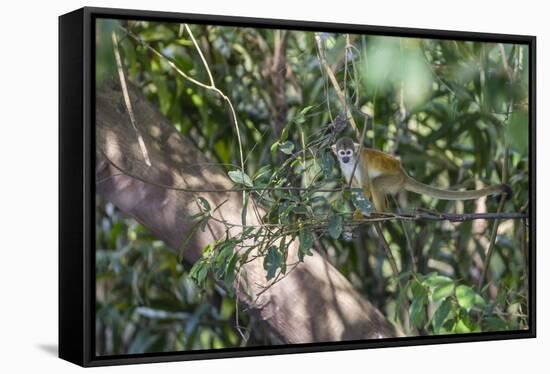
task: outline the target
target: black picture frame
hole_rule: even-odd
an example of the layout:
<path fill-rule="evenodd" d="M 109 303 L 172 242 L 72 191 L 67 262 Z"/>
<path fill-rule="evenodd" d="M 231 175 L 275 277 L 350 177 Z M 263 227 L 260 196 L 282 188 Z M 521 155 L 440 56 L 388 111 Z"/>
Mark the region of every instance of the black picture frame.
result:
<path fill-rule="evenodd" d="M 329 23 L 191 14 L 150 11 L 85 7 L 59 17 L 59 357 L 82 366 L 96 366 L 234 357 L 388 347 L 527 338 L 536 337 L 536 161 L 535 139 L 536 117 L 536 37 L 532 36 L 497 34 Z M 316 31 L 364 33 L 378 35 L 516 43 L 529 45 L 529 171 L 530 204 L 529 215 L 529 282 L 529 330 L 438 336 L 410 337 L 363 341 L 354 341 L 247 348 L 96 357 L 94 351 L 94 320 L 95 287 L 94 266 L 94 205 L 95 191 L 93 173 L 95 166 L 94 112 L 95 88 L 94 72 L 95 56 L 94 43 L 96 18 L 139 19 L 225 25 Z"/>

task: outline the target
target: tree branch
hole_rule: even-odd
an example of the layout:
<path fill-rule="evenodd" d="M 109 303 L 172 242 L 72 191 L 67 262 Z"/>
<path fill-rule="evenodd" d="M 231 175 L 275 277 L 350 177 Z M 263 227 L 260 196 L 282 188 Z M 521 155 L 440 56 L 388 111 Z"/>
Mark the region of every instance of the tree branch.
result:
<path fill-rule="evenodd" d="M 242 234 L 241 213 L 243 206 L 241 195 L 226 192 L 232 189 L 233 183 L 219 167 L 208 165 L 208 160 L 163 117 L 132 85 L 127 86 L 135 114 L 136 122 L 147 146 L 152 167 L 145 164 L 125 111 L 121 110 L 122 92 L 119 85 L 113 81 L 97 91 L 96 104 L 96 168 L 97 192 L 113 203 L 121 210 L 141 223 L 172 248 L 177 250 L 190 233 L 191 237 L 183 257 L 192 264 L 200 258 L 202 248 L 216 240 Z M 400 335 L 376 308 L 355 291 L 349 281 L 315 251 L 312 256 L 308 256 L 286 277 L 266 290 L 267 282 L 262 257 L 258 256 L 244 265 L 234 284 L 239 302 L 249 311 L 265 321 L 273 332 L 289 343 L 302 343 L 394 337 Z M 220 206 L 211 216 L 233 225 L 229 227 L 215 220 L 209 220 L 210 230 L 191 232 L 196 220 L 189 218 L 200 212 L 194 201 L 200 196 L 213 206 Z M 288 247 L 288 263 L 297 262 L 299 240 L 294 240 Z M 261 225 L 250 206 L 249 225 Z M 165 186 L 181 186 L 181 189 L 170 189 Z M 242 246 L 255 244 L 252 240 Z M 187 165 L 204 165 L 191 167 Z M 220 192 L 204 192 L 210 190 Z"/>

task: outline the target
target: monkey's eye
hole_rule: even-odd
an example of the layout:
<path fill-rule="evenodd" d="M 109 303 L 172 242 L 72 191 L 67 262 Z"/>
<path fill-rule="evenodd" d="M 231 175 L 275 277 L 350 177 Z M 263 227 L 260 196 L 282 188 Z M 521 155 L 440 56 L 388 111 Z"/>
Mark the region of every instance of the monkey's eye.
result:
<path fill-rule="evenodd" d="M 339 154 L 342 156 L 345 156 L 346 152 L 342 150 L 340 152 L 339 150 Z"/>
<path fill-rule="evenodd" d="M 351 155 L 352 153 L 351 149 L 350 151 L 349 149 L 346 153 L 347 155 Z"/>

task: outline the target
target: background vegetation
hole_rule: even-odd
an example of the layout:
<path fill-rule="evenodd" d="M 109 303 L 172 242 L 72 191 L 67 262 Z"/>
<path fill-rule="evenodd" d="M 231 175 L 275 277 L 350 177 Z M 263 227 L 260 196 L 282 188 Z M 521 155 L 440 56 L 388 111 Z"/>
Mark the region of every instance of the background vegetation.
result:
<path fill-rule="evenodd" d="M 233 120 L 225 102 L 216 93 L 183 79 L 168 61 L 199 82 L 209 82 L 209 76 L 191 39 L 180 24 L 102 20 L 97 23 L 96 83 L 98 87 L 117 73 L 111 33 L 116 33 L 128 79 L 137 85 L 182 134 L 192 140 L 211 160 L 225 168 L 238 187 L 258 188 L 246 195 L 266 209 L 265 221 L 275 226 L 270 234 L 253 227 L 244 234 L 257 237 L 268 278 L 279 281 L 292 266 L 286 263 L 284 246 L 271 245 L 284 232 L 301 239 L 300 256 L 306 258 L 313 243 L 388 319 L 409 335 L 511 330 L 527 328 L 528 250 L 526 220 L 507 220 L 500 222 L 486 279 L 478 290 L 486 253 L 491 244 L 492 221 L 479 220 L 458 223 L 424 220 L 383 222 L 383 233 L 400 272 L 397 278 L 372 224 L 354 224 L 350 217 L 355 205 L 369 211 L 369 204 L 342 187 L 342 179 L 328 146 L 340 135 L 356 136 L 342 114 L 344 110 L 327 70 L 333 71 L 356 123 L 365 128 L 365 145 L 399 156 L 409 174 L 427 184 L 472 188 L 501 182 L 504 157 L 508 154 L 508 182 L 513 186 L 513 196 L 502 205 L 505 212 L 528 211 L 528 51 L 526 46 L 475 42 L 319 33 L 197 25 L 189 25 L 210 69 L 216 86 L 232 101 L 238 120 L 246 176 L 240 174 L 240 152 Z M 247 256 L 233 256 L 238 240 L 212 244 L 193 269 L 143 227 L 97 196 L 96 203 L 96 350 L 98 354 L 134 353 L 262 345 L 282 343 L 262 322 L 237 307 L 232 288 L 233 274 Z M 448 213 L 497 212 L 498 198 L 457 203 L 410 195 L 400 195 L 389 205 L 392 212 L 411 212 L 421 208 Z M 205 223 L 212 207 L 205 205 L 203 211 Z M 290 185 L 304 190 L 283 190 Z"/>

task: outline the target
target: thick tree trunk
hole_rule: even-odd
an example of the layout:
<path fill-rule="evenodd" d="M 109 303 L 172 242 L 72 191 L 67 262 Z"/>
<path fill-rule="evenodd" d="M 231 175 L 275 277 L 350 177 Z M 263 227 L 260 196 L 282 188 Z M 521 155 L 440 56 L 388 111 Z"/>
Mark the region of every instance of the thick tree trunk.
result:
<path fill-rule="evenodd" d="M 98 91 L 96 103 L 96 166 L 97 192 L 148 228 L 169 246 L 177 250 L 194 225 L 188 217 L 200 211 L 196 199 L 199 195 L 208 200 L 212 208 L 226 201 L 214 214 L 218 218 L 237 224 L 241 224 L 242 196 L 238 192 L 210 192 L 192 193 L 161 187 L 166 186 L 191 189 L 228 189 L 234 185 L 220 168 L 205 165 L 207 161 L 200 151 L 195 148 L 190 141 L 180 136 L 170 123 L 136 90 L 130 86 L 130 95 L 138 129 L 144 140 L 151 166 L 147 166 L 142 150 L 138 142 L 138 134 L 131 124 L 119 86 L 111 82 Z M 396 331 L 380 312 L 354 290 L 351 284 L 329 263 L 314 251 L 314 256 L 309 256 L 282 280 L 257 297 L 266 282 L 263 260 L 259 258 L 249 263 L 236 279 L 237 298 L 246 308 L 254 311 L 287 343 L 302 343 L 364 339 L 396 336 Z M 227 227 L 210 219 L 206 232 L 197 231 L 184 254 L 186 261 L 193 263 L 200 257 L 202 248 L 213 241 L 224 237 Z M 295 262 L 298 243 L 292 242 L 288 262 Z M 258 224 L 256 213 L 249 208 L 248 224 Z M 229 233 L 234 236 L 240 232 L 233 228 Z"/>

